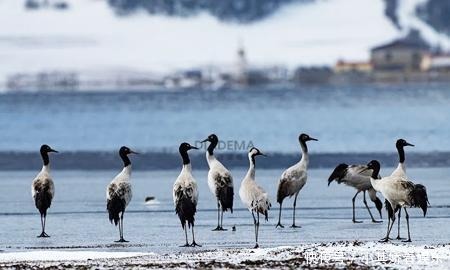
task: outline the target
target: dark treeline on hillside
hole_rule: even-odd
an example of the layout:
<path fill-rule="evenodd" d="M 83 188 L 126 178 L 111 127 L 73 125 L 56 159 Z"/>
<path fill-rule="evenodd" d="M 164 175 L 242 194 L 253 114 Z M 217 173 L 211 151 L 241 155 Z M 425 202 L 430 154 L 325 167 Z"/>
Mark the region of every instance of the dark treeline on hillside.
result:
<path fill-rule="evenodd" d="M 417 8 L 416 12 L 421 19 L 427 23 L 440 32 L 447 33 L 445 34 L 450 35 L 450 0 L 428 0 L 422 5 Z M 409 1 L 407 0 L 385 0 L 385 15 L 399 28 L 403 27 L 401 26 L 397 16 L 397 11 L 400 6 L 400 1 Z"/>
<path fill-rule="evenodd" d="M 137 11 L 144 10 L 151 14 L 160 15 L 184 17 L 188 17 L 196 15 L 202 12 L 207 12 L 222 21 L 246 23 L 257 21 L 271 15 L 281 7 L 287 4 L 295 2 L 305 3 L 314 2 L 314 0 L 230 0 L 222 1 L 200 0 L 154 0 L 150 1 L 146 0 L 108 0 L 109 5 L 113 7 L 117 14 L 122 15 L 126 15 L 131 14 Z"/>

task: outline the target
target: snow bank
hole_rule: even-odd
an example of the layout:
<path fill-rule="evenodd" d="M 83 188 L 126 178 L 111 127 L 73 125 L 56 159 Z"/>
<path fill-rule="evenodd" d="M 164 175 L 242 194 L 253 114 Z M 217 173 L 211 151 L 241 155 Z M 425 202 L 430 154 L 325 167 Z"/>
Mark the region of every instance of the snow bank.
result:
<path fill-rule="evenodd" d="M 23 1 L 6 0 L 0 2 L 0 58 L 2 62 L 0 69 L 0 81 L 8 74 L 19 72 L 30 72 L 59 70 L 85 72 L 125 70 L 165 72 L 170 70 L 210 64 L 231 65 L 235 64 L 237 48 L 241 39 L 247 51 L 249 62 L 257 65 L 276 64 L 285 64 L 291 67 L 313 64 L 334 64 L 339 58 L 354 59 L 368 59 L 368 51 L 371 47 L 392 39 L 398 35 L 398 31 L 384 15 L 384 0 L 339 0 L 319 1 L 309 4 L 294 3 L 286 6 L 264 21 L 246 25 L 229 24 L 220 22 L 210 15 L 204 14 L 189 18 L 174 18 L 144 14 L 122 17 L 116 16 L 105 0 L 68 0 L 69 9 L 63 12 L 52 9 L 28 11 L 23 8 Z"/>
<path fill-rule="evenodd" d="M 338 242 L 307 244 L 295 247 L 283 247 L 252 249 L 230 249 L 210 250 L 189 248 L 170 254 L 111 252 L 89 252 L 81 251 L 77 252 L 47 251 L 4 253 L 0 255 L 0 267 L 31 266 L 52 266 L 77 267 L 82 266 L 104 268 L 131 268 L 142 267 L 165 268 L 193 268 L 197 267 L 208 268 L 241 268 L 306 267 L 328 269 L 351 267 L 362 268 L 376 267 L 387 268 L 421 268 L 448 269 L 450 264 L 450 245 L 441 245 L 419 246 L 410 244 L 367 242 L 356 242 Z"/>
<path fill-rule="evenodd" d="M 10 252 L 0 253 L 0 262 L 8 262 L 31 261 L 69 261 L 92 260 L 100 259 L 117 258 L 123 258 L 139 256 L 145 255 L 149 255 L 149 253 L 127 252 L 114 252 L 92 251 L 58 251 L 38 250 L 40 251 L 18 252 Z"/>

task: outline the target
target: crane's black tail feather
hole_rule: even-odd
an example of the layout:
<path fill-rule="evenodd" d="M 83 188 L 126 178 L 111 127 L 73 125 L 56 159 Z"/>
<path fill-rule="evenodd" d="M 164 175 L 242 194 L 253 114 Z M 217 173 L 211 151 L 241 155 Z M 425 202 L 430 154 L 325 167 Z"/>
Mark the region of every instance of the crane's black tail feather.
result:
<path fill-rule="evenodd" d="M 410 194 L 412 203 L 411 206 L 414 207 L 418 207 L 422 209 L 424 216 L 426 216 L 427 210 L 429 203 L 427 194 L 426 189 L 426 187 L 420 184 L 415 184 L 413 189 Z"/>
<path fill-rule="evenodd" d="M 227 186 L 223 188 L 222 188 L 219 193 L 219 198 L 218 198 L 223 211 L 227 211 L 229 209 L 233 214 L 233 206 L 234 190 L 232 186 Z"/>
<path fill-rule="evenodd" d="M 194 218 L 196 211 L 196 206 L 191 199 L 191 198 L 184 194 L 182 195 L 181 195 L 176 206 L 176 213 L 178 216 L 180 220 L 181 224 L 183 228 L 184 229 L 186 225 L 186 220 L 188 223 L 189 228 L 194 225 L 194 222 L 195 218 Z"/>
<path fill-rule="evenodd" d="M 116 226 L 117 226 L 119 222 L 120 219 L 119 214 L 125 210 L 125 201 L 117 196 L 115 197 L 110 198 L 112 199 L 107 200 L 107 208 L 109 215 L 109 219 L 112 224 L 114 220 L 115 227 Z"/>
<path fill-rule="evenodd" d="M 344 177 L 346 173 L 348 166 L 347 164 L 343 163 L 342 163 L 337 166 L 329 177 L 328 180 L 328 186 L 330 185 L 333 180 L 335 180 L 339 183 L 341 183 L 341 181 Z"/>

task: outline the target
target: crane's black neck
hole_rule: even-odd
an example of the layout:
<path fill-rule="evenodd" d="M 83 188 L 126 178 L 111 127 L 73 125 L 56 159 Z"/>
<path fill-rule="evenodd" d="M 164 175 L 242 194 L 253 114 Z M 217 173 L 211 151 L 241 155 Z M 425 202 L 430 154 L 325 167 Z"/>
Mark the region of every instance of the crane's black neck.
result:
<path fill-rule="evenodd" d="M 126 167 L 132 164 L 131 163 L 131 162 L 127 154 L 120 152 L 120 156 L 124 164 L 124 167 Z"/>
<path fill-rule="evenodd" d="M 307 152 L 308 154 L 308 148 L 306 142 L 304 140 L 300 140 L 300 144 L 302 149 L 302 152 L 306 154 Z"/>
<path fill-rule="evenodd" d="M 214 141 L 211 141 L 209 146 L 208 146 L 207 150 L 209 154 L 209 155 L 213 155 L 213 152 L 216 147 L 218 143 L 218 141 L 216 140 L 212 140 Z"/>
<path fill-rule="evenodd" d="M 183 165 L 187 165 L 191 163 L 190 162 L 189 156 L 187 152 L 188 151 L 180 151 L 181 156 L 183 161 Z"/>
<path fill-rule="evenodd" d="M 255 161 L 255 155 L 251 155 L 251 162 L 253 166 L 254 168 L 256 164 Z"/>
<path fill-rule="evenodd" d="M 404 163 L 405 161 L 405 156 L 404 147 L 402 146 L 397 146 L 398 153 L 399 157 L 399 161 L 400 163 Z"/>
<path fill-rule="evenodd" d="M 41 151 L 41 158 L 42 156 L 44 166 L 50 165 L 49 164 L 49 157 L 48 152 L 44 151 Z"/>
<path fill-rule="evenodd" d="M 378 179 L 380 168 L 380 167 L 378 164 L 377 166 L 373 166 L 372 171 L 373 169 L 372 174 L 372 178 L 374 179 Z"/>

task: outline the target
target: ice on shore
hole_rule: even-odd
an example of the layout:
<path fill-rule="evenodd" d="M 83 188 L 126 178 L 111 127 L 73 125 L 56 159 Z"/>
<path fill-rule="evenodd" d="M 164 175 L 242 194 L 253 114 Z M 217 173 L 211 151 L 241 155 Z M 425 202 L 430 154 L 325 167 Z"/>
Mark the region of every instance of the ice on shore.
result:
<path fill-rule="evenodd" d="M 49 261 L 76 261 L 91 260 L 116 258 L 123 258 L 140 256 L 153 254 L 151 253 L 127 252 L 118 252 L 96 251 L 73 251 L 37 250 L 39 251 L 17 252 L 8 252 L 0 253 L 0 262 L 22 262 L 26 261 L 30 262 Z"/>
<path fill-rule="evenodd" d="M 364 268 L 378 267 L 450 269 L 450 245 L 420 245 L 398 243 L 358 242 L 341 241 L 343 242 L 316 243 L 304 245 L 254 249 L 214 249 L 210 250 L 189 248 L 185 249 L 177 249 L 174 253 L 164 254 L 129 252 L 71 251 L 48 251 L 14 252 L 0 253 L 0 267 L 16 267 L 52 266 L 77 267 L 82 266 L 104 268 L 113 268 L 117 267 L 124 268 L 148 267 L 159 268 L 186 268 L 197 267 L 208 268 L 212 267 L 221 268 L 233 268 L 304 267 L 341 268 L 349 266 Z"/>

